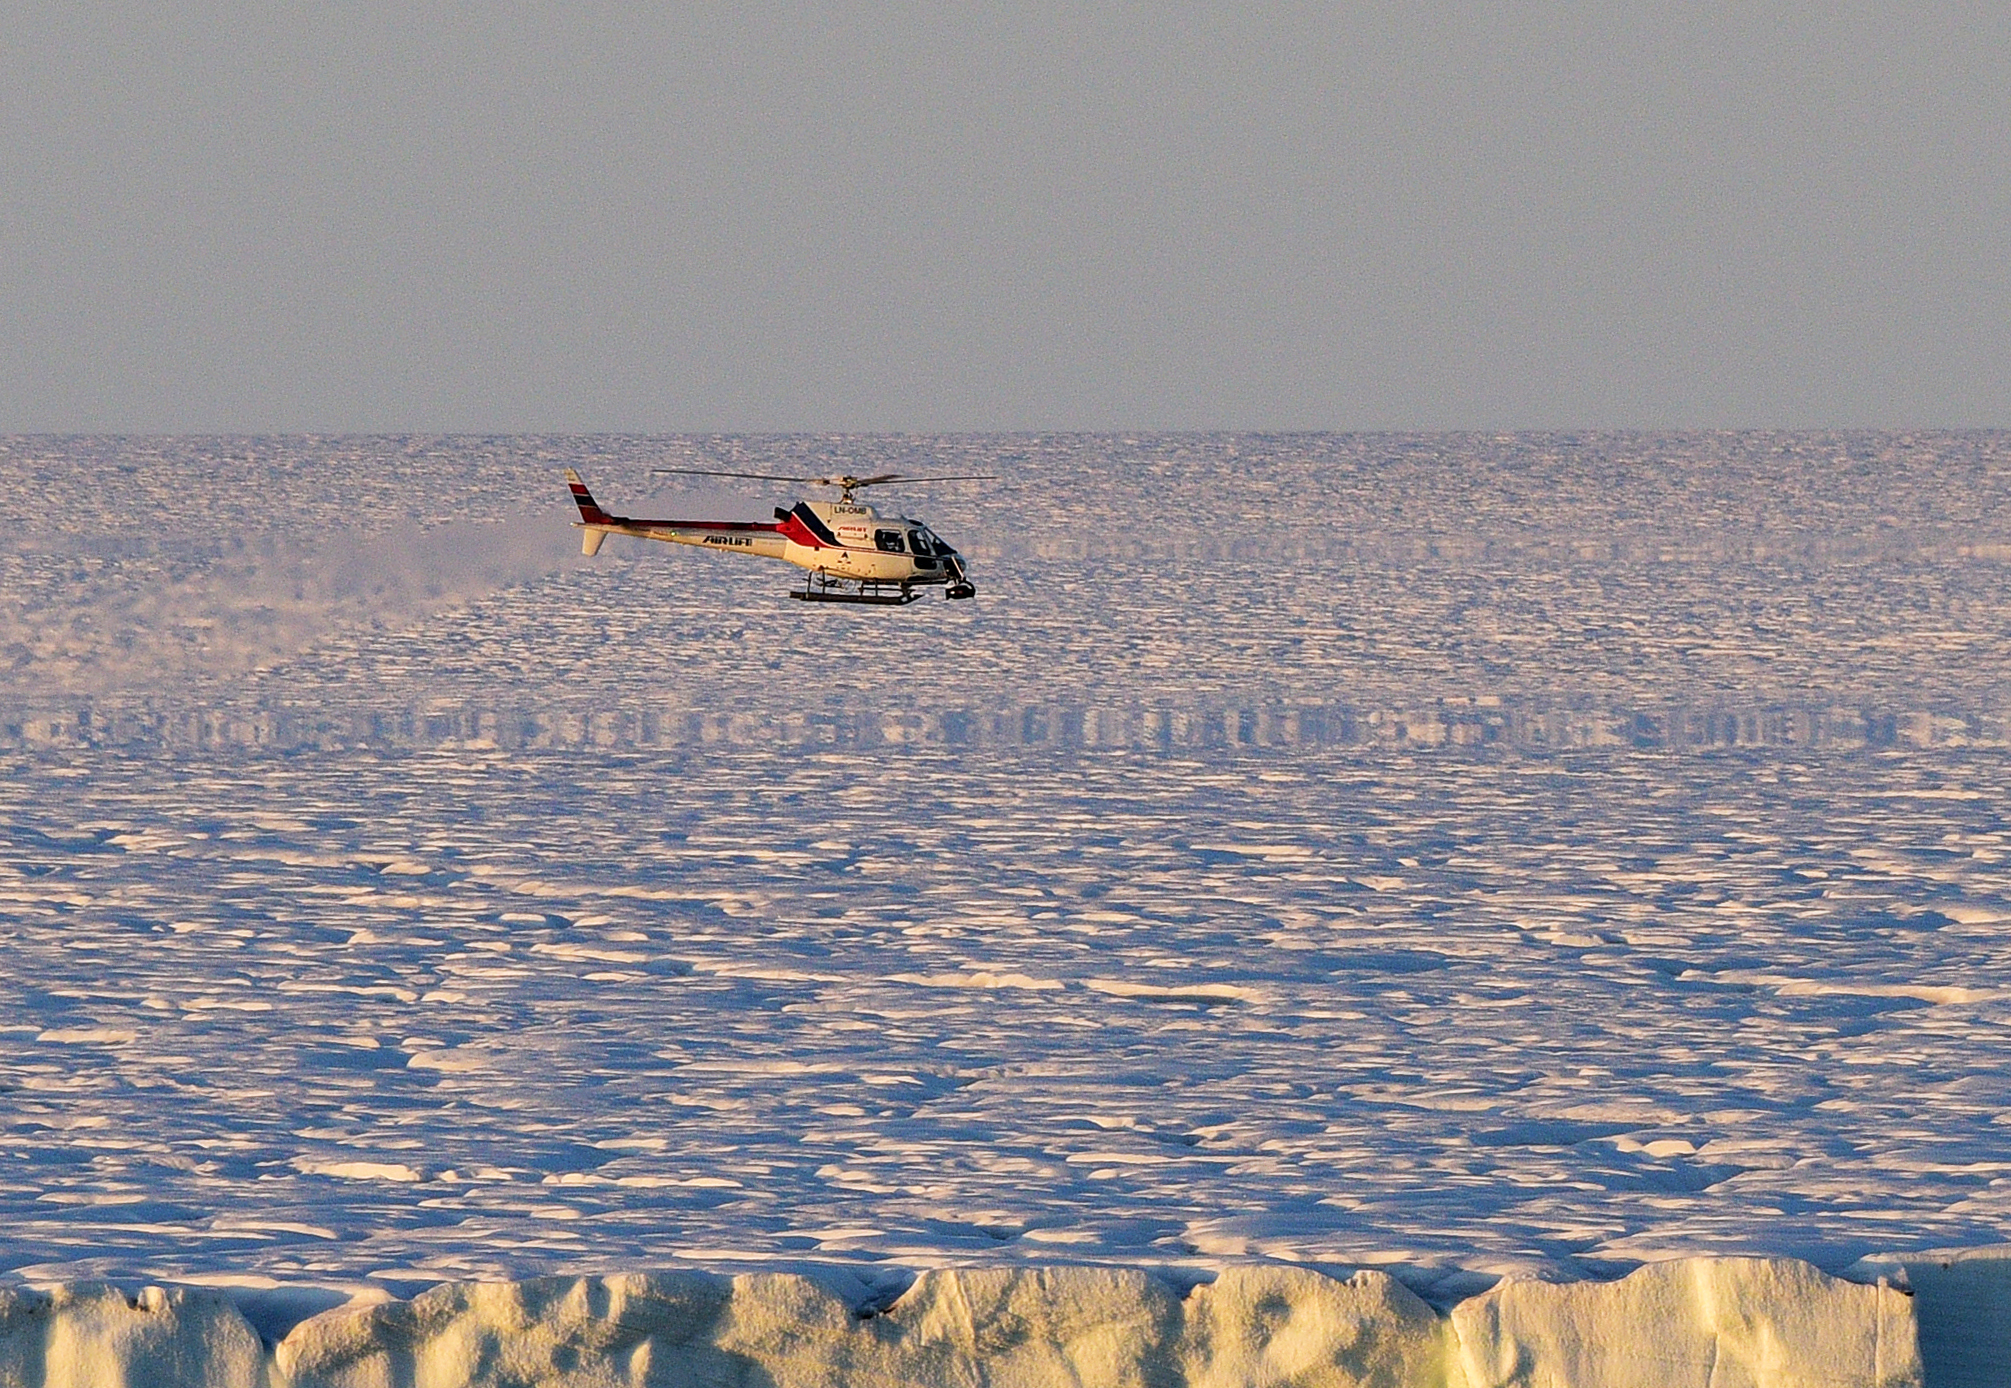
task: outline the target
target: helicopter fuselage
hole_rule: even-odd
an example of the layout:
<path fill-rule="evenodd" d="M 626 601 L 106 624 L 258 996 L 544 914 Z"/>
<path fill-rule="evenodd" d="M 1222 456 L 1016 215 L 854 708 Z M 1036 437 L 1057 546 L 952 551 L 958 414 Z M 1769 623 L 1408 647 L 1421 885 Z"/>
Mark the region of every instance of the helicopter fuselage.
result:
<path fill-rule="evenodd" d="M 860 503 L 803 502 L 791 509 L 776 508 L 776 523 L 749 523 L 749 529 L 725 529 L 719 524 L 643 523 L 648 529 L 623 529 L 615 533 L 639 533 L 648 538 L 781 560 L 811 571 L 881 583 L 942 584 L 951 581 L 945 559 L 958 556 L 920 521 L 902 516 L 884 516 L 874 508 Z"/>
<path fill-rule="evenodd" d="M 945 586 L 950 597 L 970 597 L 973 592 L 960 555 L 915 518 L 882 515 L 874 507 L 854 500 L 800 502 L 790 508 L 775 507 L 773 522 L 738 522 L 640 519 L 607 514 L 595 502 L 576 472 L 568 470 L 567 479 L 581 513 L 582 553 L 595 555 L 606 535 L 618 534 L 758 557 L 779 559 L 827 579 L 902 590 L 920 586 Z"/>

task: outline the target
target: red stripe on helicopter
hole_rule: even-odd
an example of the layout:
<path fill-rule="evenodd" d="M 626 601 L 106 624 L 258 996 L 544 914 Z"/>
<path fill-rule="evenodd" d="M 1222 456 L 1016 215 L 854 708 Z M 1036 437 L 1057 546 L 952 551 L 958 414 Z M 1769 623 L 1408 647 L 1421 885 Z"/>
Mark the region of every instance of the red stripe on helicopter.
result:
<path fill-rule="evenodd" d="M 722 532 L 774 532 L 783 531 L 784 527 L 773 523 L 757 522 L 733 522 L 655 519 L 629 519 L 615 518 L 621 525 L 635 529 L 695 530 Z"/>
<path fill-rule="evenodd" d="M 791 541 L 813 548 L 844 548 L 842 544 L 817 515 L 805 504 L 799 503 L 786 514 L 777 509 L 780 525 L 776 527 Z"/>
<path fill-rule="evenodd" d="M 797 517 L 789 516 L 775 528 L 789 541 L 808 548 L 825 548 L 822 543 Z"/>
<path fill-rule="evenodd" d="M 666 528 L 697 529 L 736 532 L 774 532 L 782 529 L 777 524 L 762 522 L 736 522 L 669 520 L 644 520 L 631 522 L 637 525 Z"/>

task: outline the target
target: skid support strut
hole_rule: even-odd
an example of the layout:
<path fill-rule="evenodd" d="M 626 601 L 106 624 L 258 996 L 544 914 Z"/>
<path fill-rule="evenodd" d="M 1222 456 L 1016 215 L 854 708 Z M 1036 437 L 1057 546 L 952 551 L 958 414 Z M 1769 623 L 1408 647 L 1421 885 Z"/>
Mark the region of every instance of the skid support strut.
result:
<path fill-rule="evenodd" d="M 803 589 L 789 591 L 790 598 L 805 601 L 889 606 L 906 604 L 919 600 L 920 596 L 908 584 L 896 584 L 834 577 L 823 571 L 807 572 Z"/>

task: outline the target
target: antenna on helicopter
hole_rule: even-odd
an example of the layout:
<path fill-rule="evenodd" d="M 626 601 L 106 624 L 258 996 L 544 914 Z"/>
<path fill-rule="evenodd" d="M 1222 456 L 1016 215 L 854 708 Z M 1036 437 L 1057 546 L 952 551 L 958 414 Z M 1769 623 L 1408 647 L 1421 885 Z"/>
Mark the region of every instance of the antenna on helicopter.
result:
<path fill-rule="evenodd" d="M 854 492 L 865 487 L 951 481 L 1000 480 L 996 475 L 975 475 L 913 476 L 891 473 L 863 477 L 848 475 L 825 477 L 784 476 L 719 470 L 662 467 L 652 469 L 652 473 L 740 478 L 834 487 L 840 488 L 842 502 L 852 503 Z"/>

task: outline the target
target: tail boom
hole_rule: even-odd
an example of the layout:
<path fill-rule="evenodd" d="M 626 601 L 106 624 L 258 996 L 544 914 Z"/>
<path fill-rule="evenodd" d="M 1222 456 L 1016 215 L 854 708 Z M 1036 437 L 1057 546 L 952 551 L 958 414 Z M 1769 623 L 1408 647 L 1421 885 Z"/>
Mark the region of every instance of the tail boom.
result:
<path fill-rule="evenodd" d="M 639 519 L 611 514 L 601 508 L 576 470 L 567 468 L 564 476 L 582 518 L 574 525 L 582 530 L 582 555 L 594 556 L 608 534 L 624 534 L 646 539 L 750 553 L 765 557 L 782 557 L 786 544 L 779 525 L 765 522 L 696 521 Z"/>

